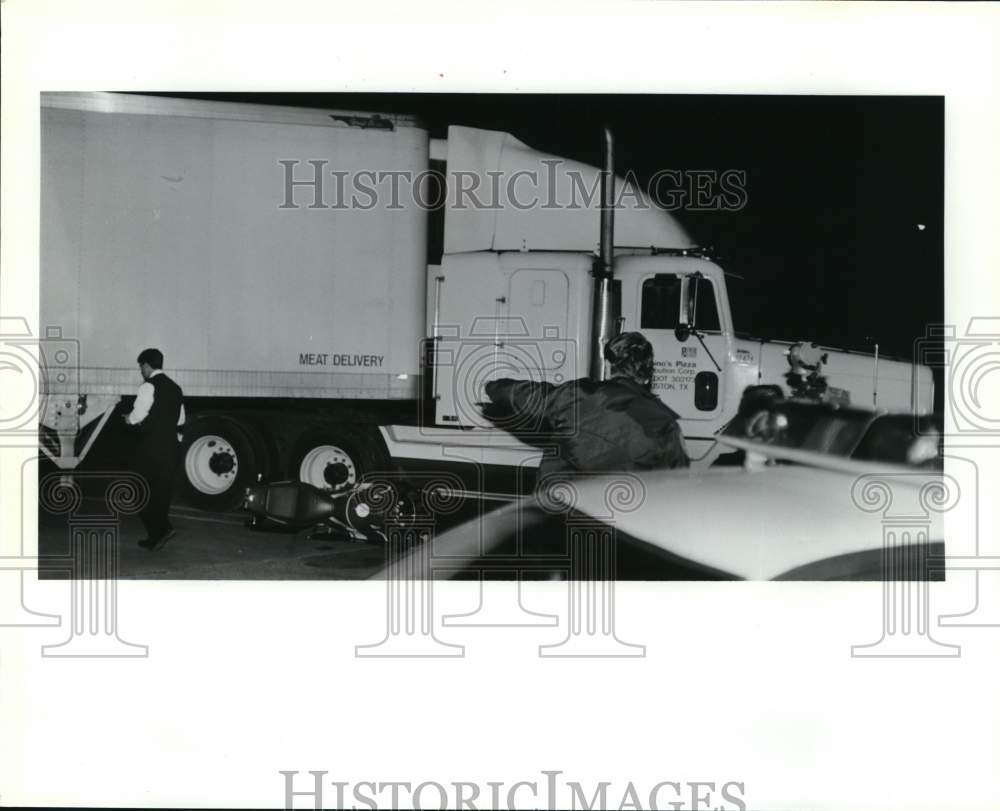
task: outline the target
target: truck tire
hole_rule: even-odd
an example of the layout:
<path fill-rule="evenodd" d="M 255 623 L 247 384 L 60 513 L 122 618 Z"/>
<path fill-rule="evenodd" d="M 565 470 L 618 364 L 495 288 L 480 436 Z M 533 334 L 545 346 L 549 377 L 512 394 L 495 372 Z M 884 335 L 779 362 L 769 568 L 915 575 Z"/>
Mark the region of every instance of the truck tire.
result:
<path fill-rule="evenodd" d="M 200 508 L 216 511 L 231 510 L 239 504 L 247 486 L 254 482 L 266 463 L 261 454 L 263 443 L 252 435 L 253 429 L 231 419 L 217 416 L 207 416 L 195 420 L 185 432 L 185 438 L 181 448 L 180 477 L 180 491 L 185 500 Z"/>
<path fill-rule="evenodd" d="M 359 426 L 339 427 L 310 430 L 298 440 L 291 455 L 288 473 L 291 478 L 333 492 L 338 492 L 349 488 L 371 473 L 388 471 L 389 460 L 379 437 L 372 435 L 371 429 Z"/>

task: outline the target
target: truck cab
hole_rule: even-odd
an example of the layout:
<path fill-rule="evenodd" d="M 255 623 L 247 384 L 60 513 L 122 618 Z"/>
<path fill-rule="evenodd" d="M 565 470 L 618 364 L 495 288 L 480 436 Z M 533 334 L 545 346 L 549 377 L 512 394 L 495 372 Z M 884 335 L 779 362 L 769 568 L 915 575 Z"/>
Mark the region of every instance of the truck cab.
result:
<path fill-rule="evenodd" d="M 640 331 L 652 344 L 654 352 L 653 392 L 679 415 L 689 454 L 694 461 L 704 458 L 715 446 L 715 434 L 722 429 L 736 411 L 743 391 L 757 382 L 751 358 L 737 352 L 732 320 L 723 270 L 708 260 L 691 256 L 662 256 L 627 256 L 616 263 L 616 275 L 621 281 L 621 324 L 624 329 Z"/>
<path fill-rule="evenodd" d="M 573 205 L 577 191 L 596 188 L 599 169 L 538 152 L 507 134 L 451 126 L 447 143 L 432 144 L 432 151 L 447 162 L 448 179 L 492 173 L 499 178 L 535 177 L 534 206 L 513 199 L 512 183 L 496 182 L 494 205 L 469 205 L 458 190 L 451 189 L 445 215 L 444 254 L 439 265 L 431 266 L 428 278 L 427 331 L 434 347 L 431 369 L 435 426 L 472 431 L 460 444 L 499 444 L 486 436 L 497 431 L 479 413 L 487 381 L 506 377 L 558 383 L 589 375 L 591 368 L 595 263 L 599 245 L 599 202 L 592 195 L 585 205 Z M 741 400 L 749 387 L 767 386 L 788 396 L 796 393 L 789 380 L 801 343 L 759 340 L 736 335 L 724 271 L 687 234 L 670 212 L 658 208 L 641 189 L 616 197 L 613 239 L 612 313 L 618 330 L 640 332 L 653 344 L 655 363 L 651 390 L 677 413 L 691 459 L 709 465 L 723 449 L 715 438 L 738 413 Z M 811 346 L 839 403 L 925 414 L 932 410 L 933 388 L 929 369 L 868 354 Z"/>
<path fill-rule="evenodd" d="M 437 426 L 490 429 L 479 408 L 486 382 L 505 377 L 560 383 L 588 375 L 591 322 L 591 255 L 556 252 L 507 252 L 450 255 L 430 272 L 431 303 L 429 332 L 435 342 L 433 387 Z M 630 251 L 616 258 L 613 291 L 620 329 L 641 331 L 654 346 L 655 370 L 651 389 L 679 415 L 691 458 L 700 459 L 715 446 L 714 436 L 736 412 L 743 389 L 758 382 L 753 353 L 736 346 L 723 271 L 709 260 L 692 256 L 645 254 Z"/>

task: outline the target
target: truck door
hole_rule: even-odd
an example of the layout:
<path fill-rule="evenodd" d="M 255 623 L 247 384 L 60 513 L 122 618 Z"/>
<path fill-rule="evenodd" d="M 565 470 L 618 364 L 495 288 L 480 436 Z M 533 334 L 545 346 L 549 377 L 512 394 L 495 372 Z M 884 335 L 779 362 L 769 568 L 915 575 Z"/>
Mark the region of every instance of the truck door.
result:
<path fill-rule="evenodd" d="M 492 427 L 492 423 L 481 416 L 479 403 L 485 398 L 484 387 L 491 380 L 509 378 L 560 383 L 573 377 L 577 368 L 576 343 L 567 337 L 569 306 L 569 282 L 566 272 L 557 268 L 504 268 L 501 273 L 495 256 L 468 257 L 450 263 L 441 273 L 447 278 L 435 284 L 435 294 L 440 294 L 440 302 L 434 305 L 436 338 L 434 395 L 437 402 L 436 424 L 452 427 Z"/>
<path fill-rule="evenodd" d="M 654 351 L 654 372 L 652 391 L 685 420 L 699 421 L 703 427 L 689 426 L 685 434 L 711 433 L 712 429 L 703 423 L 720 418 L 724 398 L 724 380 L 723 367 L 726 357 L 726 344 L 719 313 L 718 292 L 710 279 L 698 274 L 657 273 L 641 276 L 639 282 L 638 311 L 633 316 L 641 331 L 652 344 Z M 679 325 L 688 325 L 691 330 L 678 329 Z"/>
<path fill-rule="evenodd" d="M 575 376 L 577 360 L 573 342 L 568 340 L 569 281 L 565 272 L 557 269 L 520 268 L 513 271 L 509 280 L 507 313 L 523 325 L 524 338 L 510 337 L 505 343 L 505 355 L 509 367 L 502 371 L 507 376 L 559 384 Z"/>

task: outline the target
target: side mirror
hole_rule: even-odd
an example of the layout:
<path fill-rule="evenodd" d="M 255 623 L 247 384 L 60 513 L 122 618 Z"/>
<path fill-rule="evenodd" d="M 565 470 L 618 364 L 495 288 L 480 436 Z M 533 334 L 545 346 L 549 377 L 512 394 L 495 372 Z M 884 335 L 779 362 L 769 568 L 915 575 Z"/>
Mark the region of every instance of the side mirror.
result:
<path fill-rule="evenodd" d="M 686 323 L 680 323 L 675 328 L 675 336 L 678 341 L 682 343 L 687 341 L 691 334 L 691 327 Z"/>

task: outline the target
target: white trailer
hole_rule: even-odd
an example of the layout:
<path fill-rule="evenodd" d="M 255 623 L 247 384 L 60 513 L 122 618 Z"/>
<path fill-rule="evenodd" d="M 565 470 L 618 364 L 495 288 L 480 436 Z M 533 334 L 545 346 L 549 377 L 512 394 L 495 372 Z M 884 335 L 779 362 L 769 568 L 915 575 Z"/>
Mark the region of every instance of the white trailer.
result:
<path fill-rule="evenodd" d="M 593 265 L 600 243 L 600 201 L 591 195 L 566 206 L 572 194 L 595 189 L 600 170 L 536 151 L 507 134 L 453 126 L 440 142 L 411 117 L 97 93 L 51 93 L 42 97 L 41 322 L 50 332 L 78 342 L 80 356 L 64 363 L 49 357 L 43 380 L 42 448 L 63 469 L 78 464 L 121 396 L 133 395 L 139 381 L 134 358 L 144 346 L 160 347 L 188 402 L 182 483 L 191 498 L 205 506 L 231 506 L 256 476 L 289 476 L 332 488 L 348 487 L 366 473 L 391 463 L 537 465 L 540 452 L 483 422 L 477 405 L 487 380 L 507 376 L 564 381 L 588 374 L 593 319 Z M 751 341 L 735 336 L 724 272 L 700 253 L 674 218 L 639 192 L 614 212 L 614 300 L 623 328 L 640 330 L 653 342 L 657 364 L 654 391 L 679 414 L 691 456 L 707 465 L 721 450 L 714 439 L 734 416 L 746 387 L 771 384 L 787 389 L 789 343 Z M 934 395 L 928 368 L 830 349 L 826 377 L 856 405 L 929 413 Z M 447 170 L 441 261 L 428 265 L 428 232 L 437 222 L 410 183 L 436 166 Z M 471 205 L 458 178 L 491 174 L 497 194 L 487 207 Z M 510 199 L 518 177 L 535 178 L 534 207 Z"/>

